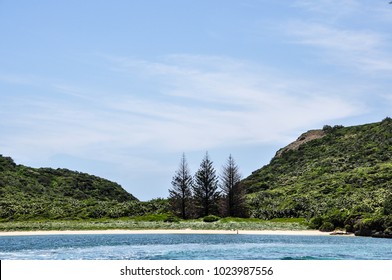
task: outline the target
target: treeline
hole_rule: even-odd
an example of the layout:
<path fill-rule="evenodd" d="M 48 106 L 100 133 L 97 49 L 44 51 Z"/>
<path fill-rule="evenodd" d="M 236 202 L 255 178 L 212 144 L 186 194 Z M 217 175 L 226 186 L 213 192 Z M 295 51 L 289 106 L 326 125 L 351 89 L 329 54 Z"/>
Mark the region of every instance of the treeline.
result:
<path fill-rule="evenodd" d="M 205 156 L 202 160 L 199 168 L 192 177 L 185 155 L 183 154 L 178 168 L 173 177 L 172 183 L 172 187 L 169 191 L 169 199 L 171 207 L 171 211 L 180 218 L 185 219 L 205 217 L 210 217 L 216 215 L 222 217 L 248 217 L 248 212 L 245 201 L 245 190 L 241 182 L 241 177 L 238 166 L 232 156 L 230 155 L 226 163 L 223 167 L 220 176 L 217 173 L 212 161 L 207 151 Z"/>

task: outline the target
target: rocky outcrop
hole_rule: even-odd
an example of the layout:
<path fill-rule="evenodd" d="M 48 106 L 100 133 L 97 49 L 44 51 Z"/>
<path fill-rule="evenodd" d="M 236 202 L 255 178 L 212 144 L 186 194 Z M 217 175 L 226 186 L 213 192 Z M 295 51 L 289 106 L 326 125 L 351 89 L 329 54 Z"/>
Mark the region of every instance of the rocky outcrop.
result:
<path fill-rule="evenodd" d="M 291 143 L 285 147 L 278 150 L 275 156 L 275 157 L 279 157 L 284 153 L 291 150 L 298 150 L 298 148 L 302 145 L 307 143 L 313 140 L 323 138 L 326 134 L 327 133 L 323 130 L 310 130 L 305 133 L 304 133 L 295 141 Z"/>

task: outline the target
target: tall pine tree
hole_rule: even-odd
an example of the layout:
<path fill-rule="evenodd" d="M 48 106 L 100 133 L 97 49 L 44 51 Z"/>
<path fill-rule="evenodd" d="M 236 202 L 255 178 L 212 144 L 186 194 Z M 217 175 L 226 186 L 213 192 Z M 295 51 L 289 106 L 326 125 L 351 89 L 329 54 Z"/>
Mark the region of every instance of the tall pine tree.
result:
<path fill-rule="evenodd" d="M 239 172 L 239 169 L 232 156 L 230 155 L 226 163 L 223 167 L 221 177 L 221 182 L 220 187 L 223 193 L 223 207 L 222 211 L 225 216 L 238 217 L 242 217 L 246 216 L 245 201 L 245 193 L 244 189 L 241 184 L 241 176 Z"/>
<path fill-rule="evenodd" d="M 196 172 L 194 180 L 195 182 L 193 189 L 195 204 L 198 216 L 207 216 L 211 214 L 218 214 L 218 208 L 220 193 L 218 190 L 218 177 L 211 161 L 207 152 L 204 158 L 201 163 L 198 171 Z"/>
<path fill-rule="evenodd" d="M 190 217 L 191 210 L 192 188 L 193 181 L 189 169 L 186 159 L 185 154 L 183 154 L 180 163 L 179 167 L 174 176 L 172 182 L 172 189 L 169 190 L 170 198 L 172 206 L 173 211 L 178 214 L 181 218 L 186 219 Z"/>

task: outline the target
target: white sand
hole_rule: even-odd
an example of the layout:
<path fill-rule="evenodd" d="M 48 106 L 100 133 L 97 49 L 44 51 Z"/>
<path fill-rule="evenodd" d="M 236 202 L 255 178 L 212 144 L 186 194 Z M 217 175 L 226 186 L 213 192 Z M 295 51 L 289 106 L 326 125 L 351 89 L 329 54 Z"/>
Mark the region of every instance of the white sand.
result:
<path fill-rule="evenodd" d="M 301 235 L 314 236 L 331 235 L 327 232 L 322 232 L 315 230 L 301 230 L 297 231 L 275 230 L 262 230 L 258 231 L 244 230 L 235 231 L 237 230 L 201 230 L 183 229 L 178 230 L 82 230 L 46 231 L 20 231 L 4 232 L 0 232 L 0 236 L 15 236 L 38 235 L 54 235 L 65 234 L 69 235 L 74 234 L 244 234 L 267 235 Z"/>

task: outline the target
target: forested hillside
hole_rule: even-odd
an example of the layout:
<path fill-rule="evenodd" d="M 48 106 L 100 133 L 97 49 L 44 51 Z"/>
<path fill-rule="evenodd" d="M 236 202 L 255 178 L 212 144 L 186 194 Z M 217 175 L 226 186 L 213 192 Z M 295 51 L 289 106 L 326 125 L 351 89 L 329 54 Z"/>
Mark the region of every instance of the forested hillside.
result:
<path fill-rule="evenodd" d="M 392 122 L 391 118 L 385 118 L 382 122 L 350 127 L 334 126 L 326 126 L 321 130 L 312 130 L 300 136 L 297 141 L 278 151 L 276 155 L 269 164 L 254 172 L 242 182 L 246 187 L 252 216 L 267 219 L 282 217 L 306 217 L 312 220 L 312 227 L 329 229 L 337 227 L 345 227 L 349 230 L 368 235 L 370 230 L 389 233 L 392 229 L 392 202 Z"/>
<path fill-rule="evenodd" d="M 12 158 L 0 155 L 0 218 L 5 219 L 33 219 L 48 218 L 52 219 L 65 218 L 96 218 L 108 216 L 123 216 L 134 211 L 133 207 L 137 201 L 135 197 L 127 192 L 119 184 L 95 176 L 65 169 L 37 168 L 33 168 L 15 164 Z"/>

